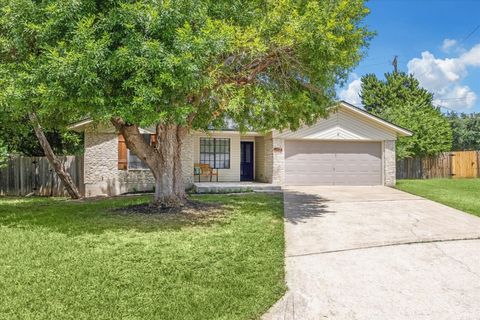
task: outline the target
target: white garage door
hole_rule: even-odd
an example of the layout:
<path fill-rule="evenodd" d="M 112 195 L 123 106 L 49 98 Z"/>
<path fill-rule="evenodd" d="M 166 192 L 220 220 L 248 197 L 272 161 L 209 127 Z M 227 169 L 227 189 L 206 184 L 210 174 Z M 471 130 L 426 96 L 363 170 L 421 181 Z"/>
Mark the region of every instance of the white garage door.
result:
<path fill-rule="evenodd" d="M 381 142 L 331 142 L 323 141 L 287 140 L 285 143 L 285 185 L 382 185 L 382 161 Z"/>

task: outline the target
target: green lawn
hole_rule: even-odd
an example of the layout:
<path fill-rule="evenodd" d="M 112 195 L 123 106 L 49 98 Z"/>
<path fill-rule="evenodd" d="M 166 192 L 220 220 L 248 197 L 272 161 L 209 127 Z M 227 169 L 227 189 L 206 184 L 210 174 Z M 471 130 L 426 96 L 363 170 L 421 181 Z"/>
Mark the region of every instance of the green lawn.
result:
<path fill-rule="evenodd" d="M 397 181 L 397 188 L 404 191 L 427 198 L 446 205 L 475 215 L 480 216 L 480 179 L 432 179 L 428 180 L 401 180 Z"/>
<path fill-rule="evenodd" d="M 223 204 L 222 212 L 214 216 L 192 218 L 169 215 L 135 215 L 112 212 L 111 208 L 148 202 L 145 196 L 82 202 L 69 201 L 64 199 L 24 199 L 0 198 L 0 319 L 248 319 L 257 318 L 271 306 L 285 292 L 284 271 L 283 202 L 281 196 L 252 194 L 231 196 L 225 195 L 194 196 L 194 199 Z"/>

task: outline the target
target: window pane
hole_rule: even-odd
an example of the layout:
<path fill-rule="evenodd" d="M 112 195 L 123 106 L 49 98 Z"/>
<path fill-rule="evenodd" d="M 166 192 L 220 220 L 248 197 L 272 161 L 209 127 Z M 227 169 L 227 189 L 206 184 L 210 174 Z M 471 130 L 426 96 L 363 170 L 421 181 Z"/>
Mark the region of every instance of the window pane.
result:
<path fill-rule="evenodd" d="M 200 138 L 200 163 L 205 164 L 209 164 L 211 168 L 222 169 L 230 168 L 230 139 L 226 138 Z"/>
<path fill-rule="evenodd" d="M 128 168 L 131 169 L 149 169 L 147 165 L 139 158 L 132 152 L 128 149 Z M 144 134 L 142 135 L 146 142 L 149 144 L 151 143 L 150 134 Z"/>

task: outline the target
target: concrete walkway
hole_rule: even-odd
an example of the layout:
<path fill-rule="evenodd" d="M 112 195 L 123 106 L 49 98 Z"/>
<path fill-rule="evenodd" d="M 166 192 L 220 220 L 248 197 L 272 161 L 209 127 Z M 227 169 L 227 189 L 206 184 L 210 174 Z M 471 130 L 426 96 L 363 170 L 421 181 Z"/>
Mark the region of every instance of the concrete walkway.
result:
<path fill-rule="evenodd" d="M 412 319 L 480 319 L 480 219 L 449 207 L 387 187 L 298 187 L 285 189 L 286 279 L 290 291 L 264 317 L 264 319 Z"/>

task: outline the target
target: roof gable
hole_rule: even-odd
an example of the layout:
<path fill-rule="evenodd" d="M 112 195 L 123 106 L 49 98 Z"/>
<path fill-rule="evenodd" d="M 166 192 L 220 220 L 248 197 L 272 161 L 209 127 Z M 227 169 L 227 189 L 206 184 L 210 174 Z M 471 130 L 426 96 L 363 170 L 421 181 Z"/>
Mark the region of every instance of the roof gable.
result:
<path fill-rule="evenodd" d="M 321 119 L 315 124 L 311 126 L 305 126 L 296 131 L 273 132 L 275 137 L 287 139 L 310 139 L 333 140 L 396 140 L 397 136 L 408 136 L 412 134 L 410 131 L 399 127 L 358 108 L 341 101 L 336 111 L 331 114 L 327 119 Z"/>

